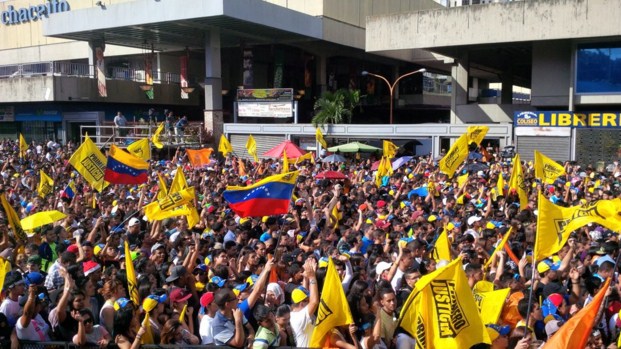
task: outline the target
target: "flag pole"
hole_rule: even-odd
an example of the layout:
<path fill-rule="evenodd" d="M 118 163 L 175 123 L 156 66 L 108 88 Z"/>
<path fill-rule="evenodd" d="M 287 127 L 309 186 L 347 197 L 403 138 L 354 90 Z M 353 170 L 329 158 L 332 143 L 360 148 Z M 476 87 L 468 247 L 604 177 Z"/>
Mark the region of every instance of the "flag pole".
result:
<path fill-rule="evenodd" d="M 535 239 L 533 251 L 533 261 L 531 279 L 531 284 L 528 301 L 527 312 L 525 324 L 528 329 L 528 324 L 532 307 L 533 297 L 533 291 L 534 287 L 537 263 L 538 251 L 537 246 L 538 248 L 538 242 L 539 226 L 540 228 L 539 222 L 542 212 L 537 215 L 537 230 L 535 235 Z M 541 198 L 541 192 L 539 191 L 537 197 L 539 201 Z M 524 338 L 528 335 L 528 331 L 525 331 L 523 338 Z M 538 207 L 540 207 L 539 202 L 538 201 Z"/>

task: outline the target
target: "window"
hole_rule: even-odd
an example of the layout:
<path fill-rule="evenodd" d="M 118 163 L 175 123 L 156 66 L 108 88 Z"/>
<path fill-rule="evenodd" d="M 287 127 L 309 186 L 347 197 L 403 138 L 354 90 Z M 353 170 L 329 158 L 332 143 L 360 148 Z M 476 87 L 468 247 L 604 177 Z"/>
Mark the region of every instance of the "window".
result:
<path fill-rule="evenodd" d="M 597 45 L 579 46 L 577 54 L 576 89 L 576 93 L 621 93 L 621 45 L 617 44 L 613 45 Z"/>

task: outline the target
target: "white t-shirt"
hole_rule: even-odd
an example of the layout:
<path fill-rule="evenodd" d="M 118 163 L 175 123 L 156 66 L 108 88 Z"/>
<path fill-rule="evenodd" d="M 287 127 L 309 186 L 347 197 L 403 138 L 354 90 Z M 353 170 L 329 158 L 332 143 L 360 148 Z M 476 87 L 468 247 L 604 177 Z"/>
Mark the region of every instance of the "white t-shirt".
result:
<path fill-rule="evenodd" d="M 404 274 L 403 270 L 402 272 L 398 266 L 395 274 L 391 281 L 391 286 L 396 293 L 401 286 L 401 282 Z"/>
<path fill-rule="evenodd" d="M 22 340 L 35 341 L 50 341 L 50 338 L 48 334 L 49 330 L 49 326 L 41 316 L 40 314 L 37 314 L 35 318 L 30 320 L 31 321 L 26 328 L 23 328 L 20 321 L 17 321 L 16 327 L 16 331 L 18 339 Z"/>
<path fill-rule="evenodd" d="M 309 347 L 309 343 L 314 329 L 313 320 L 308 311 L 308 305 L 299 311 L 291 311 L 290 323 L 294 334 L 295 338 L 296 347 L 305 348 Z"/>
<path fill-rule="evenodd" d="M 2 302 L 0 305 L 0 312 L 4 314 L 7 318 L 10 325 L 13 327 L 22 313 L 22 309 L 17 301 L 14 301 L 7 297 Z"/>
<path fill-rule="evenodd" d="M 201 344 L 206 345 L 213 344 L 214 342 L 212 327 L 213 318 L 205 314 L 202 318 L 200 324 L 199 332 L 201 339 Z"/>

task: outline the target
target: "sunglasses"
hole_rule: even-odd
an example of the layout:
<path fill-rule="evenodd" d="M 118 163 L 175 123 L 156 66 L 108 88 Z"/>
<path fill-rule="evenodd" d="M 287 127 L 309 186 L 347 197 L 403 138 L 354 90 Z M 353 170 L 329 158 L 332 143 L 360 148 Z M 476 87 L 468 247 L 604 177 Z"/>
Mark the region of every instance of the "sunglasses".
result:
<path fill-rule="evenodd" d="M 86 324 L 90 324 L 88 323 L 92 324 L 93 323 L 93 319 L 89 319 L 91 318 L 87 319 L 83 321 L 85 325 Z"/>

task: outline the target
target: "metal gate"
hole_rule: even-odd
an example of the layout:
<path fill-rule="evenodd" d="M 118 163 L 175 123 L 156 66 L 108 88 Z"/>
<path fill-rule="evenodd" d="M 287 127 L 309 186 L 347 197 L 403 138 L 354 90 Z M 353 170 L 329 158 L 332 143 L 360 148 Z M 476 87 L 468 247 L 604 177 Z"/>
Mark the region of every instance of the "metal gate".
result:
<path fill-rule="evenodd" d="M 576 139 L 575 144 L 576 148 L 576 161 L 581 164 L 588 165 L 588 164 L 595 165 L 599 161 L 604 161 L 605 164 L 608 164 L 615 160 L 619 159 L 621 152 L 621 130 L 599 129 L 576 129 Z"/>
<path fill-rule="evenodd" d="M 517 139 L 517 151 L 520 155 L 521 160 L 529 161 L 534 160 L 534 150 L 537 150 L 554 160 L 563 162 L 571 159 L 571 137 L 538 136 L 519 136 Z"/>
<path fill-rule="evenodd" d="M 282 135 L 253 135 L 257 145 L 257 155 L 261 158 L 264 153 L 276 146 L 285 140 L 285 137 Z M 247 153 L 246 146 L 248 135 L 238 135 L 230 134 L 230 142 L 237 156 L 243 158 L 252 159 L 252 157 Z"/>

